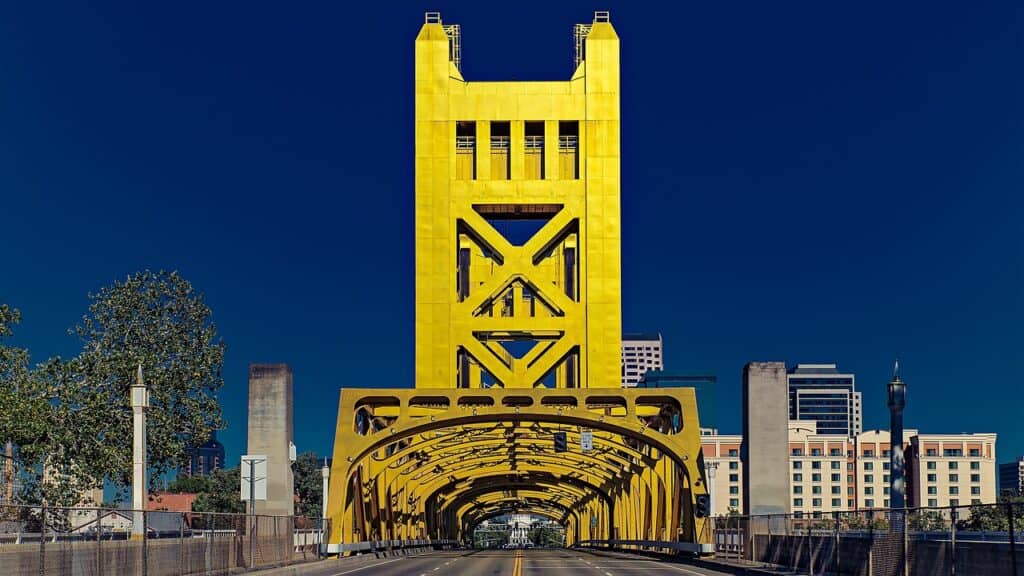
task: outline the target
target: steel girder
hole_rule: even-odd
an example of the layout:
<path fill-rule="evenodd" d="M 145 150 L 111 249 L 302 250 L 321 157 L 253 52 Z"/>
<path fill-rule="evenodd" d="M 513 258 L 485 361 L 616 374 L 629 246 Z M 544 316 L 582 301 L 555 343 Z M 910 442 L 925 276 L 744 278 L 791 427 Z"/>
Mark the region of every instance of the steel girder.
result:
<path fill-rule="evenodd" d="M 344 390 L 341 396 L 329 501 L 331 524 L 330 550 L 339 551 L 341 544 L 376 538 L 460 538 L 488 512 L 518 506 L 512 494 L 523 495 L 538 510 L 544 498 L 558 511 L 571 539 L 643 538 L 706 543 L 709 533 L 702 519 L 693 518 L 694 499 L 705 492 L 694 390 L 681 388 L 656 390 L 614 389 L 455 390 L 447 389 Z M 554 453 L 552 432 L 565 431 L 570 441 L 568 452 Z M 577 441 L 585 429 L 593 434 L 593 451 L 582 452 Z M 668 407 L 680 416 L 676 426 L 668 427 L 658 417 Z"/>

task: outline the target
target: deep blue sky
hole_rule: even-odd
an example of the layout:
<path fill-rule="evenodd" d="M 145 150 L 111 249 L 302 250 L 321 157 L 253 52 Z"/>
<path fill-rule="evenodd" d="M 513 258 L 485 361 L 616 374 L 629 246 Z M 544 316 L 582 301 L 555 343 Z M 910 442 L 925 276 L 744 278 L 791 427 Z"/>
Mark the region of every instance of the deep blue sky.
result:
<path fill-rule="evenodd" d="M 740 430 L 740 373 L 746 361 L 835 362 L 858 375 L 868 427 L 887 426 L 884 389 L 897 355 L 910 388 L 907 426 L 931 432 L 998 431 L 1001 461 L 1024 452 L 1020 420 L 1024 366 L 1024 9 L 1020 3 L 947 3 L 693 2 L 641 6 L 637 3 L 518 2 L 346 3 L 337 2 L 76 4 L 8 2 L 0 10 L 0 299 L 25 313 L 16 343 L 30 346 L 36 358 L 75 354 L 77 343 L 64 333 L 87 308 L 87 293 L 141 268 L 177 269 L 205 293 L 229 351 L 222 400 L 230 428 L 222 434 L 232 460 L 244 451 L 248 363 L 288 362 L 295 372 L 296 440 L 300 449 L 330 452 L 340 387 L 405 387 L 413 385 L 413 42 L 426 10 L 441 10 L 446 21 L 463 25 L 463 69 L 466 79 L 567 79 L 572 72 L 571 24 L 590 20 L 593 9 L 609 9 L 622 41 L 623 328 L 664 333 L 668 368 L 711 370 L 721 379 L 718 421 L 724 432 Z"/>

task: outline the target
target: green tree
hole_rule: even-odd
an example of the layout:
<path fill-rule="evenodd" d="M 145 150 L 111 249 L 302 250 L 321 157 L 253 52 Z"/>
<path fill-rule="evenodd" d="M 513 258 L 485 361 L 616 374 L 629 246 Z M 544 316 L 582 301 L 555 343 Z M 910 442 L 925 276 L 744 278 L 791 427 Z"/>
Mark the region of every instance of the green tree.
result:
<path fill-rule="evenodd" d="M 972 504 L 967 511 L 961 511 L 957 529 L 971 531 L 1009 531 L 1009 521 L 1010 505 L 1012 505 L 1015 521 L 1015 526 L 1021 526 L 1024 515 L 1024 498 L 1015 496 L 1001 496 L 996 504 Z"/>
<path fill-rule="evenodd" d="M 225 470 L 216 470 L 207 478 L 208 482 L 205 491 L 199 493 L 193 505 L 193 511 L 198 512 L 233 513 L 237 514 L 246 512 L 245 502 L 240 499 L 240 473 L 238 467 Z"/>
<path fill-rule="evenodd" d="M 72 388 L 78 391 L 76 401 L 85 410 L 93 411 L 94 415 L 81 430 L 80 444 L 100 443 L 102 448 L 84 446 L 90 455 L 101 451 L 102 459 L 88 460 L 89 466 L 83 472 L 95 478 L 107 478 L 123 488 L 131 481 L 132 411 L 130 404 L 130 388 L 135 380 L 137 367 L 141 364 L 150 394 L 150 407 L 147 412 L 147 441 L 148 463 L 154 479 L 182 464 L 191 448 L 206 441 L 212 431 L 223 426 L 216 394 L 223 384 L 221 372 L 225 348 L 211 320 L 211 311 L 189 282 L 175 272 L 152 272 L 147 269 L 90 295 L 89 311 L 71 333 L 78 336 L 83 346 L 81 354 L 65 367 L 70 369 Z"/>
<path fill-rule="evenodd" d="M 294 491 L 298 499 L 296 510 L 296 515 L 311 518 L 320 518 L 322 514 L 322 462 L 314 452 L 305 452 L 297 456 L 292 466 L 294 482 Z"/>

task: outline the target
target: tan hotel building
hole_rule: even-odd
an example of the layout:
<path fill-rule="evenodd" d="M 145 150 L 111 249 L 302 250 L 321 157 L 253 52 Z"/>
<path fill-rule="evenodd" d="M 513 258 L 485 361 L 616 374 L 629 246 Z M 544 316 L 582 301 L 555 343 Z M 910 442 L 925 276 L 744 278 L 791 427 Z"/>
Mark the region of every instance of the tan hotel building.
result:
<path fill-rule="evenodd" d="M 815 516 L 832 512 L 889 507 L 890 432 L 884 430 L 870 430 L 851 438 L 841 435 L 817 434 L 815 422 L 789 421 L 789 447 L 790 511 Z M 966 505 L 973 503 L 991 503 L 996 501 L 996 434 L 929 435 L 908 428 L 904 433 L 907 463 L 907 507 Z M 720 435 L 709 429 L 701 437 L 714 515 L 726 515 L 732 510 L 743 513 L 741 435 Z"/>

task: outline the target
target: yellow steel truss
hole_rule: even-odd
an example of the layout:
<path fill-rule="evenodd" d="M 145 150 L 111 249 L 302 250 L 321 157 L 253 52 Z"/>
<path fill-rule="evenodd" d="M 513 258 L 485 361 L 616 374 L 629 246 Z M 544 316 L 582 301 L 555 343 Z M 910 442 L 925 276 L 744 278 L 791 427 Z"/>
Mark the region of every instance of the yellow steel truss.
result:
<path fill-rule="evenodd" d="M 329 552 L 346 552 L 345 546 L 368 540 L 465 539 L 482 519 L 518 510 L 544 514 L 565 524 L 568 544 L 593 538 L 708 543 L 710 527 L 693 513 L 697 497 L 706 494 L 694 389 L 644 390 L 620 389 L 619 40 L 606 15 L 598 12 L 593 23 L 576 27 L 577 68 L 565 82 L 466 82 L 461 76 L 461 28 L 443 25 L 438 15 L 430 13 L 416 41 L 416 389 L 342 390 L 328 503 L 331 526 Z M 554 451 L 554 434 L 566 433 L 567 451 Z M 593 438 L 592 449 L 583 450 L 580 439 L 585 432 Z"/>

